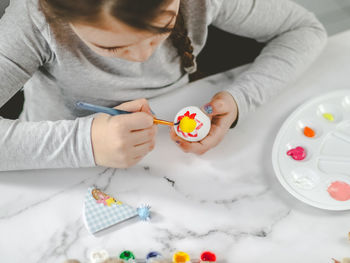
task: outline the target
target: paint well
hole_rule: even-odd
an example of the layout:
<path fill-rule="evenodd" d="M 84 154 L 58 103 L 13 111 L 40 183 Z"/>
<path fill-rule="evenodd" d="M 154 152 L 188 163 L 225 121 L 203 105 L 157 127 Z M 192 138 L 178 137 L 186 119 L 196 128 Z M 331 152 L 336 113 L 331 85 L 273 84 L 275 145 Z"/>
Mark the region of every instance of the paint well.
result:
<path fill-rule="evenodd" d="M 350 200 L 350 185 L 344 182 L 340 181 L 336 181 L 332 183 L 331 183 L 327 190 L 331 197 L 336 200 L 339 201 L 346 201 Z"/>
<path fill-rule="evenodd" d="M 329 113 L 324 113 L 323 116 L 326 120 L 333 122 L 334 120 L 334 118 L 333 114 Z"/>
<path fill-rule="evenodd" d="M 287 150 L 287 155 L 292 157 L 295 160 L 300 161 L 305 159 L 306 157 L 306 152 L 304 148 L 300 146 L 297 147 L 292 149 L 291 148 L 288 152 Z"/>
<path fill-rule="evenodd" d="M 304 135 L 307 137 L 311 138 L 315 137 L 315 131 L 311 128 L 307 126 L 304 128 Z"/>

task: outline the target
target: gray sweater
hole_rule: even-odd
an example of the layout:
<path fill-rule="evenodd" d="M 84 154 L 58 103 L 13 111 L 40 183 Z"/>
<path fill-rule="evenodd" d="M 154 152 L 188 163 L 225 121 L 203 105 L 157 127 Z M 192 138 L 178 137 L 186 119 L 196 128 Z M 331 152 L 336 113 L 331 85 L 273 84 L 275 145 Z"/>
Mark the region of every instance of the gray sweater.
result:
<path fill-rule="evenodd" d="M 152 98 L 168 92 L 188 83 L 188 75 L 180 67 L 180 60 L 175 49 L 169 40 L 164 41 L 147 61 L 141 63 L 99 56 L 89 49 L 74 33 L 68 26 L 61 27 L 69 41 L 69 48 L 59 43 L 53 34 L 43 15 L 38 9 L 37 0 L 13 0 L 0 22 L 0 107 L 4 104 L 18 91 L 24 86 L 25 101 L 24 109 L 18 121 L 0 118 L 0 170 L 10 170 L 69 167 L 91 167 L 96 165 L 93 157 L 90 133 L 93 116 L 88 112 L 76 109 L 75 104 L 78 100 L 111 107 L 125 101 L 141 98 Z M 248 112 L 270 99 L 305 70 L 321 51 L 325 44 L 327 37 L 324 28 L 312 14 L 296 4 L 287 0 L 182 0 L 185 5 L 185 19 L 196 56 L 205 44 L 208 32 L 207 27 L 211 24 L 228 32 L 269 43 L 250 67 L 225 89 L 231 93 L 237 102 L 239 110 L 239 123 L 243 120 Z"/>

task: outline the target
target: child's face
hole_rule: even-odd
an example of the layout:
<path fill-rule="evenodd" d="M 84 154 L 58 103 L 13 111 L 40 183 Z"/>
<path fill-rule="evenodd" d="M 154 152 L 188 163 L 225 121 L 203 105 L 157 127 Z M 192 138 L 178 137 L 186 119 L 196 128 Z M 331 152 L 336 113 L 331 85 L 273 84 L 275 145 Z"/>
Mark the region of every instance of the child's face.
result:
<path fill-rule="evenodd" d="M 106 12 L 102 16 L 101 21 L 97 24 L 93 25 L 79 22 L 71 23 L 71 26 L 74 31 L 82 40 L 86 45 L 99 55 L 104 56 L 121 58 L 127 60 L 137 62 L 144 62 L 151 56 L 159 44 L 169 37 L 170 33 L 161 34 L 157 34 L 150 32 L 141 31 L 131 27 L 113 17 Z M 174 27 L 177 18 L 170 13 L 178 15 L 180 0 L 173 0 L 164 10 L 171 12 L 162 13 L 152 24 L 153 26 L 164 27 L 169 24 L 169 27 Z M 112 50 L 111 48 L 116 48 L 116 50 Z"/>

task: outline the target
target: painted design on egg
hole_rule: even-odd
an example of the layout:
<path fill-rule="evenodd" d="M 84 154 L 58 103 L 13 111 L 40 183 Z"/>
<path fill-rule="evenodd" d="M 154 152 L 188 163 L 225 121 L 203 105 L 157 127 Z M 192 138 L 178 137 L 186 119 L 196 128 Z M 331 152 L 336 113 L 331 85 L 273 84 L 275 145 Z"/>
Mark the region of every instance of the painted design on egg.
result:
<path fill-rule="evenodd" d="M 177 114 L 174 120 L 175 126 L 174 124 L 174 129 L 177 135 L 182 138 L 188 141 L 200 141 L 208 135 L 211 125 L 209 117 L 204 113 L 197 107 L 190 106 L 183 109 Z"/>
<path fill-rule="evenodd" d="M 198 137 L 198 132 L 197 132 L 203 125 L 203 123 L 199 121 L 199 120 L 194 117 L 196 117 L 196 113 L 189 114 L 191 113 L 188 111 L 183 115 L 182 115 L 177 118 L 177 122 L 179 122 L 179 125 L 177 125 L 177 131 L 182 134 L 185 138 L 192 137 Z"/>

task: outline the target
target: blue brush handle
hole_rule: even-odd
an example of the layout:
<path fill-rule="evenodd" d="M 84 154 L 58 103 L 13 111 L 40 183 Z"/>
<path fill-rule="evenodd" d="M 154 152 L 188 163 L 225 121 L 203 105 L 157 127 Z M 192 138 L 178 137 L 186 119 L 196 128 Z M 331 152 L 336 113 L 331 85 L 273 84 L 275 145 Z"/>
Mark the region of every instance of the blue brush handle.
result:
<path fill-rule="evenodd" d="M 105 113 L 113 116 L 123 114 L 128 114 L 133 113 L 127 111 L 119 110 L 112 108 L 105 107 L 91 104 L 79 101 L 79 102 L 76 103 L 77 107 L 87 110 L 99 113 Z"/>

